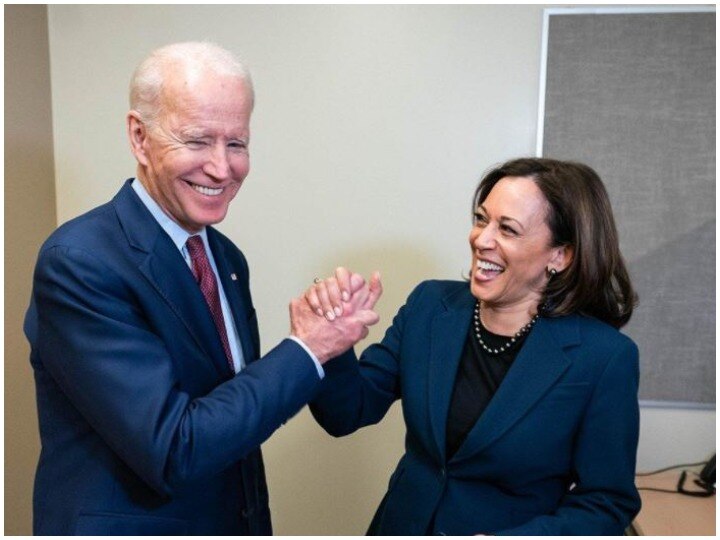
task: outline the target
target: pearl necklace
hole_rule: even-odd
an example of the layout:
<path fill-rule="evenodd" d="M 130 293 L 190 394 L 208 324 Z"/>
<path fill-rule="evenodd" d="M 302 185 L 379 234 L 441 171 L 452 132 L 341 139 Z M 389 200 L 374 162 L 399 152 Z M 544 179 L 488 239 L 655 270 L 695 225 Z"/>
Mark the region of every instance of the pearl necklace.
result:
<path fill-rule="evenodd" d="M 477 301 L 474 312 L 474 320 L 475 334 L 478 342 L 485 352 L 489 354 L 494 355 L 502 353 L 514 346 L 518 339 L 519 339 L 530 331 L 540 316 L 536 313 L 529 322 L 518 330 L 510 340 L 502 346 L 498 348 L 491 348 L 482 340 L 480 329 L 481 325 L 480 312 L 480 305 Z"/>

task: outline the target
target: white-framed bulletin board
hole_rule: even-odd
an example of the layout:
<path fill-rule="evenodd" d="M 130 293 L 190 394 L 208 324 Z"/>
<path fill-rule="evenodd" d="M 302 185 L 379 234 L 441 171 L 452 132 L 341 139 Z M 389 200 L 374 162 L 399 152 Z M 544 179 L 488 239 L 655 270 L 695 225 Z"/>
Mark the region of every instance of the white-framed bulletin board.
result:
<path fill-rule="evenodd" d="M 715 407 L 716 347 L 715 318 L 716 297 L 715 138 L 715 9 L 711 7 L 667 7 L 655 8 L 567 8 L 545 9 L 537 155 L 586 162 L 600 174 L 609 192 L 619 230 L 621 247 L 641 301 L 625 331 L 640 347 L 641 376 L 640 397 L 644 405 L 710 408 Z"/>

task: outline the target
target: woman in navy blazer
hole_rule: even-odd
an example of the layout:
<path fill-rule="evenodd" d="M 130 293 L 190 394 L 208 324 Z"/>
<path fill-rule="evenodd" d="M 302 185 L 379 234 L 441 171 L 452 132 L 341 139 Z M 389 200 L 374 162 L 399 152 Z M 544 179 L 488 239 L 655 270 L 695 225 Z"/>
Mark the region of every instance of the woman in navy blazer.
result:
<path fill-rule="evenodd" d="M 341 436 L 381 420 L 395 399 L 401 399 L 407 431 L 404 452 L 371 525 L 368 534 L 621 535 L 641 506 L 634 479 L 638 431 L 638 351 L 635 344 L 617 330 L 629 320 L 636 298 L 620 253 L 610 204 L 602 181 L 592 169 L 579 163 L 530 158 L 511 161 L 489 172 L 478 186 L 473 200 L 474 222 L 469 239 L 473 262 L 469 282 L 431 281 L 421 283 L 410 295 L 381 342 L 368 348 L 358 362 L 352 350 L 326 364 L 321 393 L 310 407 L 316 419 L 330 435 Z M 318 282 L 305 293 L 310 306 L 325 313 L 340 305 L 345 312 L 360 308 L 365 296 L 377 294 L 379 280 L 356 288 L 359 277 L 339 268 L 335 277 Z M 349 302 L 341 302 L 341 292 L 354 293 Z"/>

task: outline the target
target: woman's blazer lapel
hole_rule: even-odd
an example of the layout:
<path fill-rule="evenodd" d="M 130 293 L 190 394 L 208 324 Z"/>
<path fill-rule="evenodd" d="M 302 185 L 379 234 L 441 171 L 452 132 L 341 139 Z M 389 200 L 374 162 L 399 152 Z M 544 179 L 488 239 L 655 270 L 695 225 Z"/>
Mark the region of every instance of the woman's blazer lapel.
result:
<path fill-rule="evenodd" d="M 570 361 L 563 349 L 581 343 L 577 317 L 558 319 L 540 318 L 488 406 L 452 459 L 456 461 L 467 459 L 481 451 L 493 443 L 529 412 L 557 381 L 570 366 Z"/>
<path fill-rule="evenodd" d="M 470 325 L 475 299 L 471 294 L 469 288 L 449 295 L 442 302 L 442 310 L 431 320 L 430 333 L 428 395 L 429 412 L 433 435 L 440 460 L 444 463 L 446 459 L 446 427 L 450 402 L 460 359 Z"/>

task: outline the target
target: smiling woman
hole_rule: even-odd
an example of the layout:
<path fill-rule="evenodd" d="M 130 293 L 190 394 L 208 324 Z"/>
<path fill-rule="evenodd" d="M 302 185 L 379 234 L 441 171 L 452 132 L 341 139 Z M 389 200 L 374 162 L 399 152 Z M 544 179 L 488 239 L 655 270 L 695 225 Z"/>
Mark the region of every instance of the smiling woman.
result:
<path fill-rule="evenodd" d="M 556 273 L 565 270 L 572 257 L 572 248 L 567 245 L 553 245 L 551 232 L 546 222 L 549 209 L 544 196 L 531 177 L 507 176 L 498 182 L 484 201 L 480 202 L 475 214 L 475 223 L 469 238 L 472 254 L 471 290 L 473 295 L 481 301 L 484 317 L 483 322 L 489 330 L 502 334 L 522 325 L 524 320 L 535 315 L 552 270 Z M 498 322 L 492 324 L 495 314 Z"/>
<path fill-rule="evenodd" d="M 342 436 L 381 419 L 395 400 L 401 399 L 407 431 L 405 452 L 369 528 L 372 534 L 620 535 L 639 511 L 639 498 L 633 482 L 638 435 L 638 350 L 634 343 L 616 330 L 629 320 L 635 299 L 619 249 L 610 204 L 599 176 L 584 164 L 531 158 L 510 161 L 486 174 L 473 197 L 474 222 L 469 237 L 472 260 L 470 282 L 430 281 L 420 284 L 400 310 L 381 343 L 367 348 L 358 361 L 352 351 L 328 363 L 321 393 L 310 407 L 317 421 L 332 435 Z M 306 299 L 315 312 L 328 313 L 341 305 L 344 317 L 362 306 L 362 297 L 379 284 L 359 286 L 363 278 L 340 267 L 334 277 L 316 284 L 306 292 Z M 354 293 L 349 302 L 340 302 L 343 291 Z"/>
<path fill-rule="evenodd" d="M 535 305 L 541 305 L 546 316 L 581 313 L 595 317 L 617 328 L 624 326 L 629 320 L 637 300 L 619 246 L 617 230 L 607 191 L 596 172 L 585 164 L 548 159 L 529 158 L 510 161 L 488 173 L 475 191 L 473 208 L 476 213 L 488 205 L 502 204 L 527 223 L 528 230 L 516 219 L 513 224 L 504 219 L 506 241 L 499 243 L 511 249 L 524 241 L 526 250 L 534 246 L 542 251 L 542 243 L 545 242 L 546 254 L 555 258 L 545 262 L 548 280 L 535 272 L 541 284 L 539 301 Z M 536 263 L 544 261 L 543 257 L 536 255 Z M 481 222 L 485 218 L 481 215 L 476 221 Z"/>

